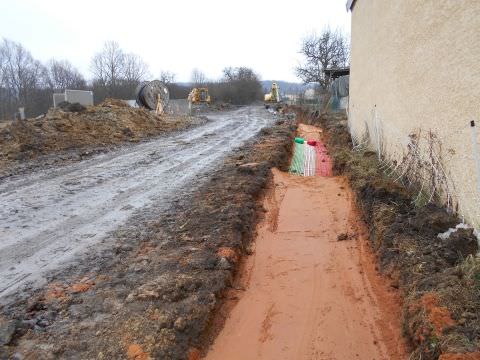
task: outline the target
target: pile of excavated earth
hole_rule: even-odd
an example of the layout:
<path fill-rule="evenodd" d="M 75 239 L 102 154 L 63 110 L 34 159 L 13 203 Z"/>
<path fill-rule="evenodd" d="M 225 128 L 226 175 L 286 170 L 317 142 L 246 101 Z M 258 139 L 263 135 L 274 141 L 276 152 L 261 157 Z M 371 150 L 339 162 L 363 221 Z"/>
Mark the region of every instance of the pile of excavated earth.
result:
<path fill-rule="evenodd" d="M 49 163 L 56 163 L 63 160 L 77 160 L 114 145 L 126 142 L 137 142 L 144 138 L 184 129 L 203 120 L 194 117 L 164 114 L 160 116 L 142 108 L 132 108 L 123 101 L 114 99 L 108 99 L 96 106 L 87 107 L 70 105 L 49 110 L 45 117 L 39 118 L 13 121 L 0 128 L 0 178 L 9 175 L 13 168 L 23 167 L 31 165 L 30 160 L 42 165 L 45 161 Z"/>
<path fill-rule="evenodd" d="M 403 331 L 411 347 L 411 359 L 480 359 L 480 259 L 477 255 L 478 243 L 472 229 L 458 229 L 442 239 L 438 235 L 456 227 L 462 221 L 435 203 L 420 207 L 414 203 L 415 194 L 414 189 L 408 189 L 386 176 L 380 169 L 376 154 L 368 150 L 353 151 L 345 117 L 341 115 L 299 113 L 304 122 L 321 126 L 327 132 L 329 149 L 334 161 L 336 173 L 346 175 L 357 197 L 357 202 L 369 227 L 371 245 L 377 256 L 379 271 L 391 280 L 391 286 L 399 289 L 403 298 Z"/>

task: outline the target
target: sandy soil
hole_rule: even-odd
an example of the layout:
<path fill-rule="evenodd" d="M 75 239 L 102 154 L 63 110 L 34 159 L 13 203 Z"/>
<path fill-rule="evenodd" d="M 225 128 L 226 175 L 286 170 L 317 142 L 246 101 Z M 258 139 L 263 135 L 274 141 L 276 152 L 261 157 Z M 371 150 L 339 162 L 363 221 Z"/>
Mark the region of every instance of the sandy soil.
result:
<path fill-rule="evenodd" d="M 254 254 L 247 261 L 242 276 L 246 289 L 239 297 L 218 337 L 207 354 L 207 359 L 406 359 L 404 344 L 401 339 L 400 302 L 397 293 L 385 283 L 375 270 L 375 260 L 369 250 L 364 224 L 360 221 L 355 209 L 353 196 L 344 178 L 299 177 L 274 170 L 273 186 L 264 203 L 267 212 L 264 221 L 259 225 Z"/>

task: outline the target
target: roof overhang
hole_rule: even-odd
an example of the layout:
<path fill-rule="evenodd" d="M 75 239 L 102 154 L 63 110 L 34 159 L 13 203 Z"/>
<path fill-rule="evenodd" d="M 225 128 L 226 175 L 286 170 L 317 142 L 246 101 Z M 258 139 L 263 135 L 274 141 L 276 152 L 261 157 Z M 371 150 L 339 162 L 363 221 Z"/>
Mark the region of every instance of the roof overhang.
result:
<path fill-rule="evenodd" d="M 343 67 L 339 68 L 328 68 L 323 70 L 324 73 L 330 78 L 335 79 L 341 76 L 349 75 L 350 71 L 350 67 Z"/>
<path fill-rule="evenodd" d="M 352 11 L 354 6 L 356 2 L 356 0 L 348 0 L 346 4 L 347 12 L 350 11 Z"/>

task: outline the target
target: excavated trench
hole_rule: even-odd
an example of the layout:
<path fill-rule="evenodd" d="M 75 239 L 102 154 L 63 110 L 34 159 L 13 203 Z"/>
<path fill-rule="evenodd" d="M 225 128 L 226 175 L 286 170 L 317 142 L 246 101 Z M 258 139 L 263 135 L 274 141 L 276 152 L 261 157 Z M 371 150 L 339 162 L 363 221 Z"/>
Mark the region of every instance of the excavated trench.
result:
<path fill-rule="evenodd" d="M 353 150 L 346 117 L 341 114 L 308 114 L 298 108 L 300 121 L 321 126 L 324 130 L 330 153 L 334 161 L 334 172 L 346 176 L 356 196 L 356 202 L 363 218 L 368 226 L 370 247 L 374 251 L 380 273 L 402 292 L 402 328 L 409 347 L 409 358 L 413 360 L 475 359 L 480 358 L 480 262 L 478 241 L 472 227 L 455 228 L 463 221 L 443 206 L 440 199 L 426 205 L 418 204 L 415 200 L 422 186 L 411 183 L 408 187 L 398 181 L 400 174 L 392 176 L 383 172 L 375 153 L 366 148 Z"/>
<path fill-rule="evenodd" d="M 266 211 L 265 216 L 258 226 L 253 248 L 253 255 L 247 259 L 238 278 L 235 288 L 244 290 L 232 290 L 227 297 L 227 307 L 231 310 L 225 315 L 226 323 L 206 355 L 207 359 L 406 359 L 406 352 L 401 333 L 401 309 L 399 295 L 378 273 L 368 242 L 368 231 L 356 209 L 354 196 L 345 177 L 332 177 L 331 161 L 321 138 L 321 129 L 300 123 L 299 135 L 311 140 L 314 147 L 297 141 L 289 174 L 273 169 L 273 177 L 263 204 Z M 313 151 L 319 155 L 312 157 Z"/>

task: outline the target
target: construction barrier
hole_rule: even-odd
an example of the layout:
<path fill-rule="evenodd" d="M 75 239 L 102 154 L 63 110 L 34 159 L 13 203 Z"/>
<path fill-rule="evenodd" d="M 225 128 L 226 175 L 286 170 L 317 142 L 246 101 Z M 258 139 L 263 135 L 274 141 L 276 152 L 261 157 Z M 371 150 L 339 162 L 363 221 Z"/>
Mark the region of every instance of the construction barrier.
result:
<path fill-rule="evenodd" d="M 299 175 L 303 175 L 304 173 L 304 144 L 302 143 L 295 142 L 295 148 L 291 166 L 289 172 L 295 174 Z"/>
<path fill-rule="evenodd" d="M 332 166 L 332 161 L 324 144 L 319 144 L 315 147 L 316 151 L 317 158 L 316 165 L 316 173 L 318 176 L 322 176 L 326 177 L 331 176 L 333 175 Z"/>
<path fill-rule="evenodd" d="M 295 146 L 293 158 L 289 171 L 290 173 L 302 176 L 319 176 L 328 177 L 333 175 L 332 165 L 332 161 L 329 155 L 326 147 L 322 142 L 314 140 L 308 140 L 305 145 L 305 139 L 297 137 L 294 144 Z"/>

